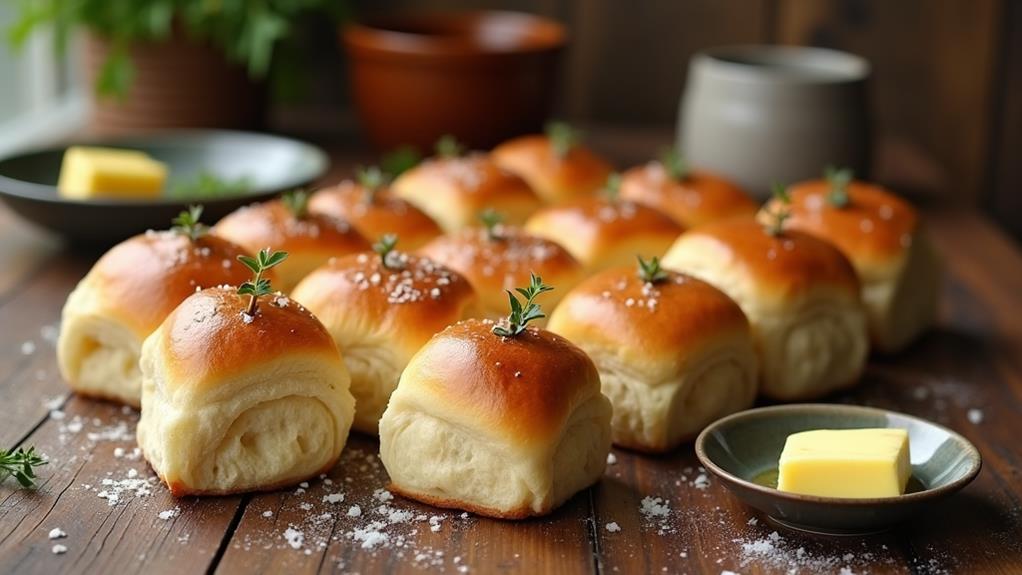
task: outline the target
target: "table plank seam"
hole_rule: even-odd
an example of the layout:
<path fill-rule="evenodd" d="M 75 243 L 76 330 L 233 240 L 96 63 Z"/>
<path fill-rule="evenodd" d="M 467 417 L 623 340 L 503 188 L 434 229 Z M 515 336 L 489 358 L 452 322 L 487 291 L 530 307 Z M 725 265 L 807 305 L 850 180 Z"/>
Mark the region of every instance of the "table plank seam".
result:
<path fill-rule="evenodd" d="M 586 494 L 588 502 L 588 513 L 585 519 L 590 546 L 592 568 L 595 575 L 603 575 L 602 562 L 602 551 L 600 547 L 597 518 L 597 511 L 594 493 L 595 487 L 591 487 L 586 490 Z"/>
<path fill-rule="evenodd" d="M 206 575 L 211 575 L 215 573 L 233 539 L 248 506 L 252 499 L 253 494 L 245 494 L 239 504 L 231 521 L 228 525 L 222 537 L 216 552 L 211 559 L 206 571 Z"/>

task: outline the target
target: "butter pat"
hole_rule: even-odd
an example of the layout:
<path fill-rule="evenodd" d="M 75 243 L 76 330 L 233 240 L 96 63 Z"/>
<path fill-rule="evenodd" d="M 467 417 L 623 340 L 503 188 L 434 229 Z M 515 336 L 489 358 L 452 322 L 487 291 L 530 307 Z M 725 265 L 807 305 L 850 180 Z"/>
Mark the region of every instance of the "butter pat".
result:
<path fill-rule="evenodd" d="M 166 165 L 151 158 L 143 152 L 108 148 L 86 147 L 70 147 L 65 151 L 57 188 L 61 196 L 73 199 L 84 199 L 105 197 L 118 198 L 152 198 L 160 195 L 167 175 Z"/>
<path fill-rule="evenodd" d="M 828 497 L 857 498 L 891 497 L 903 494 L 911 473 L 908 435 L 905 429 L 875 429 L 817 430 L 792 434 L 787 439 L 779 461 L 778 489 L 787 492 Z"/>

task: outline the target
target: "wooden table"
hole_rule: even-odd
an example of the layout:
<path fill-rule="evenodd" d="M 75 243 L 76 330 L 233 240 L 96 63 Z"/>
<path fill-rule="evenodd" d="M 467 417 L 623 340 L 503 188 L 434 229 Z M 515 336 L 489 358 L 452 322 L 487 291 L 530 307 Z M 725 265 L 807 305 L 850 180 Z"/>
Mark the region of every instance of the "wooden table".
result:
<path fill-rule="evenodd" d="M 64 298 L 96 257 L 70 251 L 0 208 L 0 436 L 0 446 L 34 445 L 50 457 L 37 490 L 17 490 L 11 481 L 0 487 L 0 573 L 163 573 L 346 572 L 551 573 L 758 573 L 803 572 L 1022 573 L 1022 254 L 983 218 L 968 212 L 934 211 L 927 217 L 947 264 L 939 327 L 902 357 L 873 359 L 860 387 L 831 400 L 886 407 L 932 419 L 961 432 L 978 446 L 984 457 L 983 472 L 969 488 L 903 527 L 872 538 L 816 538 L 784 530 L 733 499 L 718 482 L 703 475 L 690 445 L 667 457 L 646 457 L 618 449 L 602 483 L 576 497 L 549 518 L 522 522 L 503 522 L 428 508 L 380 492 L 386 481 L 372 438 L 352 436 L 341 464 L 325 479 L 314 481 L 305 489 L 223 498 L 174 500 L 134 451 L 135 411 L 74 396 L 62 383 L 55 364 L 53 340 Z M 661 498 L 670 511 L 663 518 L 639 512 L 646 497 Z M 68 535 L 52 541 L 47 534 L 56 527 Z M 52 552 L 55 544 L 67 547 L 63 555 Z"/>

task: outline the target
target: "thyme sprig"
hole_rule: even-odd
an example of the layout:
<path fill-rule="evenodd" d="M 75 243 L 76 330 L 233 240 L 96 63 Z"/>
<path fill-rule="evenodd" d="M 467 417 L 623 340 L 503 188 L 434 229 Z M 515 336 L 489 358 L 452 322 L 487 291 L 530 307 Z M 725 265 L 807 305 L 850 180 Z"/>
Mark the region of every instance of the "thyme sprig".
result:
<path fill-rule="evenodd" d="M 617 201 L 619 197 L 622 178 L 620 174 L 616 172 L 612 172 L 608 177 L 602 188 L 601 192 L 608 201 L 613 202 Z"/>
<path fill-rule="evenodd" d="M 764 207 L 764 228 L 767 233 L 772 236 L 780 236 L 783 232 L 785 222 L 791 215 L 790 208 L 791 198 L 787 187 L 781 184 L 775 183 L 772 187 L 772 193 L 775 201 L 771 203 L 776 206 L 772 212 L 768 209 Z"/>
<path fill-rule="evenodd" d="M 308 214 L 309 193 L 305 190 L 292 190 L 284 193 L 281 197 L 281 201 L 296 219 L 304 219 Z"/>
<path fill-rule="evenodd" d="M 0 485 L 9 477 L 13 476 L 23 488 L 29 488 L 35 485 L 36 474 L 34 468 L 47 464 L 47 460 L 38 454 L 33 446 L 26 449 L 20 447 L 14 450 L 0 450 Z"/>
<path fill-rule="evenodd" d="M 564 122 L 554 121 L 546 124 L 545 131 L 555 155 L 560 158 L 566 157 L 572 149 L 581 143 L 583 133 Z"/>
<path fill-rule="evenodd" d="M 265 272 L 284 261 L 288 257 L 288 253 L 283 251 L 271 251 L 268 247 L 262 249 L 255 258 L 245 255 L 239 255 L 237 259 L 254 273 L 253 279 L 245 282 L 236 290 L 239 295 L 248 295 L 250 299 L 246 314 L 253 317 L 257 308 L 257 298 L 272 293 L 269 279 L 262 276 Z"/>
<path fill-rule="evenodd" d="M 452 134 L 445 134 L 435 143 L 435 153 L 442 158 L 455 158 L 461 156 L 464 152 L 464 147 Z"/>
<path fill-rule="evenodd" d="M 357 168 L 356 177 L 358 182 L 364 191 L 364 195 L 365 203 L 372 204 L 375 200 L 378 193 L 388 184 L 389 178 L 378 166 L 370 166 Z"/>
<path fill-rule="evenodd" d="M 685 179 L 688 174 L 688 166 L 680 152 L 676 147 L 670 147 L 662 150 L 660 156 L 660 162 L 666 172 L 671 179 L 678 181 Z"/>
<path fill-rule="evenodd" d="M 187 210 L 180 212 L 178 216 L 172 220 L 172 224 L 171 231 L 190 238 L 194 242 L 208 232 L 209 228 L 200 222 L 203 209 L 203 205 L 190 205 Z"/>
<path fill-rule="evenodd" d="M 849 168 L 836 168 L 833 166 L 827 166 L 825 170 L 824 176 L 828 183 L 829 187 L 827 198 L 828 203 L 837 208 L 843 208 L 847 206 L 849 202 L 848 187 L 854 177 L 854 172 Z"/>
<path fill-rule="evenodd" d="M 541 308 L 535 301 L 536 297 L 545 292 L 552 291 L 553 287 L 543 283 L 541 277 L 532 272 L 530 279 L 530 285 L 526 288 L 515 288 L 515 290 L 524 297 L 524 303 L 509 290 L 507 291 L 511 311 L 507 318 L 495 324 L 491 331 L 495 334 L 502 337 L 514 337 L 526 330 L 528 322 L 546 317 Z"/>
<path fill-rule="evenodd" d="M 398 254 L 394 251 L 398 241 L 398 236 L 395 234 L 384 234 L 378 241 L 374 243 L 372 247 L 374 251 L 381 257 L 381 261 L 384 267 L 390 269 L 401 269 L 402 265 L 394 256 Z"/>
<path fill-rule="evenodd" d="M 504 215 L 492 208 L 487 208 L 480 212 L 478 216 L 486 231 L 488 240 L 501 240 L 500 229 L 505 219 Z"/>
<path fill-rule="evenodd" d="M 648 261 L 637 255 L 638 265 L 638 276 L 643 282 L 654 283 L 654 284 L 668 279 L 669 275 L 667 271 L 661 267 L 660 259 L 655 255 Z"/>

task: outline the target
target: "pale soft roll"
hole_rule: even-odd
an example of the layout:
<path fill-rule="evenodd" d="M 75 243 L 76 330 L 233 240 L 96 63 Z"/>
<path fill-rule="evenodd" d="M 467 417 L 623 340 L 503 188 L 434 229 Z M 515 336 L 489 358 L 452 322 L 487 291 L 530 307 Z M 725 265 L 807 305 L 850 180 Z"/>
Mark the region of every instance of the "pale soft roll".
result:
<path fill-rule="evenodd" d="M 545 283 L 554 287 L 554 291 L 541 295 L 538 301 L 546 310 L 553 310 L 562 297 L 583 278 L 583 268 L 565 249 L 556 243 L 524 232 L 516 227 L 497 225 L 492 236 L 480 228 L 469 228 L 440 237 L 420 249 L 419 253 L 452 269 L 469 280 L 479 297 L 483 315 L 493 320 L 508 314 L 508 300 L 505 291 L 529 284 L 531 273 L 541 276 Z"/>
<path fill-rule="evenodd" d="M 288 258 L 274 269 L 276 276 L 275 287 L 286 294 L 306 275 L 333 257 L 338 257 L 367 250 L 371 247 L 371 243 L 345 221 L 328 215 L 312 213 L 297 218 L 280 199 L 242 207 L 221 219 L 213 229 L 215 233 L 234 242 L 255 254 L 264 248 L 288 252 Z"/>
<path fill-rule="evenodd" d="M 881 187 L 858 181 L 847 184 L 848 203 L 841 207 L 834 206 L 827 199 L 830 188 L 829 182 L 818 180 L 791 186 L 792 214 L 785 226 L 809 233 L 835 244 L 854 265 L 862 283 L 862 296 L 868 317 L 871 340 L 874 346 L 883 352 L 897 352 L 911 343 L 935 321 L 941 274 L 939 261 L 913 207 L 905 201 Z"/>
<path fill-rule="evenodd" d="M 645 257 L 662 256 L 684 229 L 665 215 L 652 208 L 626 200 L 616 201 L 594 197 L 580 199 L 545 208 L 534 214 L 525 225 L 526 232 L 554 241 L 568 250 L 590 273 L 606 269 L 635 263 L 637 254 Z"/>
<path fill-rule="evenodd" d="M 415 249 L 442 234 L 440 227 L 428 216 L 414 205 L 396 196 L 387 189 L 381 189 L 372 194 L 360 184 L 347 180 L 335 186 L 319 190 L 312 195 L 309 202 L 309 211 L 335 217 L 348 222 L 353 226 L 366 238 L 374 241 L 386 234 L 395 234 L 400 237 L 401 245 L 407 249 Z"/>
<path fill-rule="evenodd" d="M 636 266 L 608 270 L 593 276 L 570 292 L 550 317 L 549 329 L 577 345 L 593 359 L 600 373 L 602 389 L 614 405 L 613 440 L 618 445 L 649 452 L 663 452 L 693 438 L 711 421 L 751 406 L 757 393 L 757 360 L 749 324 L 739 306 L 724 293 L 705 282 L 673 272 L 653 284 L 638 277 Z"/>
<path fill-rule="evenodd" d="M 435 334 L 453 323 L 477 313 L 475 295 L 469 283 L 458 274 L 428 259 L 399 252 L 390 252 L 385 266 L 379 254 L 366 253 L 335 259 L 310 274 L 292 291 L 292 297 L 307 307 L 325 326 L 342 352 L 351 377 L 351 391 L 356 400 L 355 430 L 377 434 L 379 420 L 404 368 L 413 355 Z"/>
<path fill-rule="evenodd" d="M 715 174 L 699 170 L 690 170 L 681 179 L 673 178 L 659 161 L 650 163 L 627 170 L 622 176 L 620 188 L 620 197 L 646 205 L 661 211 L 687 229 L 714 221 L 740 215 L 754 215 L 759 207 L 742 189 L 728 180 Z"/>
<path fill-rule="evenodd" d="M 174 495 L 218 495 L 276 488 L 293 484 L 325 472 L 335 464 L 345 444 L 354 412 L 354 400 L 349 391 L 349 377 L 341 356 L 329 334 L 313 315 L 286 296 L 263 296 L 253 317 L 246 314 L 247 299 L 237 295 L 233 288 L 212 288 L 196 293 L 184 301 L 144 343 L 141 361 L 143 378 L 142 411 L 136 437 L 146 459 Z"/>
<path fill-rule="evenodd" d="M 223 284 L 238 284 L 249 278 L 249 272 L 235 258 L 246 253 L 240 246 L 209 234 L 194 241 L 185 235 L 170 231 L 146 233 L 122 242 L 103 255 L 72 292 L 64 306 L 57 348 L 58 365 L 64 380 L 78 393 L 139 407 L 141 378 L 138 363 L 142 342 L 180 302 L 200 288 Z"/>
<path fill-rule="evenodd" d="M 407 497 L 438 506 L 463 509 L 489 516 L 511 518 L 545 515 L 579 491 L 595 483 L 602 476 L 610 446 L 611 404 L 601 392 L 599 376 L 589 356 L 563 338 L 535 327 L 508 339 L 491 333 L 493 323 L 469 319 L 439 333 L 412 358 L 380 422 L 380 457 L 391 478 L 391 489 Z"/>
<path fill-rule="evenodd" d="M 493 160 L 500 166 L 523 177 L 535 192 L 547 203 L 557 203 L 593 194 L 602 188 L 613 170 L 611 164 L 582 145 L 574 145 L 563 156 L 557 154 L 548 137 L 544 135 L 527 135 L 510 140 L 496 147 L 492 152 Z"/>
<path fill-rule="evenodd" d="M 801 400 L 815 398 L 857 382 L 865 363 L 868 350 L 868 336 L 865 313 L 859 297 L 859 282 L 851 265 L 837 248 L 822 240 L 798 231 L 786 231 L 776 236 L 770 234 L 753 218 L 737 217 L 697 228 L 682 235 L 664 257 L 663 266 L 693 275 L 718 287 L 738 303 L 750 321 L 760 360 L 762 393 L 777 400 Z"/>
<path fill-rule="evenodd" d="M 541 205 L 541 201 L 522 178 L 500 167 L 491 160 L 489 156 L 481 153 L 474 153 L 460 157 L 438 157 L 429 159 L 400 175 L 390 187 L 396 195 L 415 205 L 438 223 L 447 233 L 478 224 L 480 213 L 487 209 L 495 210 L 503 216 L 506 223 L 516 225 L 521 224 Z"/>

